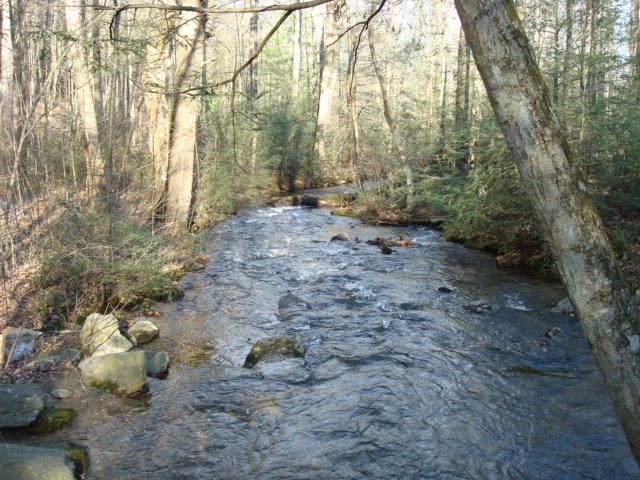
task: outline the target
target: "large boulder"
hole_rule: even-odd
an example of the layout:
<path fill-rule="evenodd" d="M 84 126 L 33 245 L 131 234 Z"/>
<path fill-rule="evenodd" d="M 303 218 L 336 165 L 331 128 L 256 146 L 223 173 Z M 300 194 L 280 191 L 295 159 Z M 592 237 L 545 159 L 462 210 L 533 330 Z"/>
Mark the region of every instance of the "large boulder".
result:
<path fill-rule="evenodd" d="M 286 319 L 291 316 L 297 313 L 311 309 L 311 305 L 307 301 L 296 295 L 292 293 L 288 293 L 288 294 L 280 298 L 278 302 L 278 316 L 282 319 Z"/>
<path fill-rule="evenodd" d="M 42 448 L 4 443 L 0 443 L 0 478 L 4 479 L 19 480 L 76 480 L 85 476 L 84 462 L 76 459 L 74 453 L 66 449 L 56 448 Z"/>
<path fill-rule="evenodd" d="M 149 342 L 158 335 L 159 329 L 153 322 L 145 319 L 138 319 L 129 329 L 127 332 L 127 337 L 136 345 Z"/>
<path fill-rule="evenodd" d="M 84 382 L 91 386 L 105 390 L 111 393 L 130 394 L 136 392 L 144 385 L 147 374 L 147 360 L 144 351 L 133 351 L 129 352 L 116 353 L 98 356 L 80 362 L 79 367 Z"/>
<path fill-rule="evenodd" d="M 279 357 L 290 357 L 303 358 L 305 353 L 305 348 L 296 339 L 287 337 L 270 337 L 258 341 L 254 344 L 243 365 L 244 368 L 252 368 L 260 361 L 270 358 Z"/>
<path fill-rule="evenodd" d="M 113 315 L 102 315 L 98 313 L 93 313 L 86 318 L 80 333 L 80 340 L 82 344 L 82 348 L 86 355 L 94 357 L 104 355 L 129 351 L 134 345 L 120 333 L 117 318 Z"/>
<path fill-rule="evenodd" d="M 0 336 L 0 365 L 15 362 L 26 356 L 31 355 L 38 347 L 42 333 L 37 331 L 22 328 L 6 327 Z"/>
<path fill-rule="evenodd" d="M 0 428 L 9 427 L 21 427 L 26 426 L 33 422 L 38 416 L 45 406 L 44 399 L 44 394 L 39 385 L 35 384 L 5 384 L 0 386 Z"/>

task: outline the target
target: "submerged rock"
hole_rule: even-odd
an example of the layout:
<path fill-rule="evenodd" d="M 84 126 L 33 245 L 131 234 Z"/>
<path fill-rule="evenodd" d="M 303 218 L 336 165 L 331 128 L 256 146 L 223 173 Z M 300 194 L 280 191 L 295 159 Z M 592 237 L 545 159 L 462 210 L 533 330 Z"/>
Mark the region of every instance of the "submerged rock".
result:
<path fill-rule="evenodd" d="M 153 322 L 145 319 L 137 319 L 137 321 L 131 326 L 127 332 L 127 337 L 136 345 L 149 342 L 158 335 L 159 329 Z"/>
<path fill-rule="evenodd" d="M 9 427 L 21 427 L 26 426 L 33 422 L 44 408 L 44 394 L 40 386 L 36 384 L 6 384 L 0 386 L 0 428 Z"/>
<path fill-rule="evenodd" d="M 16 362 L 24 357 L 32 354 L 38 347 L 42 333 L 40 332 L 23 328 L 6 327 L 0 336 L 0 365 Z"/>
<path fill-rule="evenodd" d="M 300 297 L 292 293 L 288 293 L 288 294 L 280 298 L 278 302 L 278 316 L 281 318 L 286 318 L 298 312 L 309 310 L 311 310 L 311 305 L 307 301 Z"/>
<path fill-rule="evenodd" d="M 147 361 L 144 351 L 134 351 L 130 352 L 116 353 L 94 357 L 80 362 L 79 367 L 84 382 L 91 386 L 105 390 L 111 393 L 129 394 L 137 391 L 144 385 L 147 374 Z"/>
<path fill-rule="evenodd" d="M 485 303 L 481 303 L 477 304 L 473 304 L 465 305 L 463 308 L 472 312 L 475 313 L 481 314 L 490 312 L 493 310 L 493 306 L 491 304 Z"/>
<path fill-rule="evenodd" d="M 53 432 L 58 430 L 73 420 L 76 415 L 75 411 L 71 409 L 52 409 L 48 408 L 41 411 L 37 418 L 28 428 L 29 433 L 41 434 Z"/>
<path fill-rule="evenodd" d="M 296 339 L 287 337 L 272 337 L 259 340 L 254 344 L 243 365 L 244 368 L 252 368 L 259 362 L 268 358 L 279 357 L 279 356 L 290 357 L 303 358 L 306 350 Z"/>
<path fill-rule="evenodd" d="M 147 360 L 147 375 L 154 377 L 162 377 L 166 374 L 169 364 L 169 356 L 166 352 L 162 351 L 154 352 L 145 351 L 145 355 Z"/>
<path fill-rule="evenodd" d="M 86 452 L 80 449 L 44 448 L 35 447 L 5 443 L 0 443 L 0 477 L 4 479 L 19 480 L 76 480 L 84 477 L 87 472 L 86 463 L 79 459 L 75 450 L 80 450 L 84 452 L 84 457 L 87 458 Z"/>
<path fill-rule="evenodd" d="M 549 338 L 553 338 L 554 336 L 563 332 L 563 330 L 558 327 L 553 327 L 551 328 L 544 333 L 545 337 Z"/>
<path fill-rule="evenodd" d="M 114 315 L 102 315 L 98 313 L 94 313 L 87 317 L 80 333 L 80 339 L 83 351 L 89 356 L 95 357 L 98 356 L 129 351 L 134 345 L 120 333 L 118 321 Z"/>

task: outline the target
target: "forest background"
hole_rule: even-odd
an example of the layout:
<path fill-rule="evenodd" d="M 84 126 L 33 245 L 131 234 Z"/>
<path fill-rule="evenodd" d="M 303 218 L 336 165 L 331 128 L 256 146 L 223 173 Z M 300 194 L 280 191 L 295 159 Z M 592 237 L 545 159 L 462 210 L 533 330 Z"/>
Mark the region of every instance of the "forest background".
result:
<path fill-rule="evenodd" d="M 504 263 L 554 275 L 553 261 L 539 235 L 535 219 L 466 44 L 452 1 L 314 1 L 276 8 L 255 0 L 212 6 L 198 0 L 184 0 L 180 9 L 156 1 L 137 6 L 105 1 L 3 0 L 0 60 L 0 101 L 2 148 L 0 152 L 0 241 L 4 300 L 0 306 L 4 323 L 55 330 L 94 311 L 126 307 L 125 292 L 139 292 L 141 297 L 172 297 L 177 276 L 198 265 L 193 256 L 202 244 L 198 232 L 236 211 L 237 206 L 260 201 L 278 191 L 370 179 L 388 179 L 345 213 L 401 219 L 435 219 L 442 222 L 445 237 L 500 254 Z M 640 237 L 640 108 L 640 30 L 638 26 L 638 1 L 568 0 L 529 0 L 516 2 L 577 163 L 583 169 L 624 269 L 637 280 Z"/>

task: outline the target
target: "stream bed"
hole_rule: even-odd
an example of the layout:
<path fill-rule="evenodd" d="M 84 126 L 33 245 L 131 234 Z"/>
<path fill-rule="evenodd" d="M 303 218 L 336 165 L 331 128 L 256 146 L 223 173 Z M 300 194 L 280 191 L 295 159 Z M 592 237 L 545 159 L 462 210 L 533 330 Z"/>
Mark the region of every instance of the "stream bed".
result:
<path fill-rule="evenodd" d="M 149 396 L 138 400 L 124 399 L 90 390 L 80 398 L 61 401 L 60 406 L 76 406 L 80 416 L 71 424 L 45 441 L 71 440 L 88 447 L 92 462 L 90 479 L 587 479 L 610 480 L 640 478 L 638 470 L 576 318 L 549 312 L 548 307 L 562 298 L 561 286 L 495 268 L 492 256 L 443 241 L 437 231 L 424 227 L 375 227 L 319 209 L 284 207 L 249 209 L 213 228 L 208 234 L 208 268 L 182 280 L 187 295 L 180 301 L 158 307 L 163 315 L 156 320 L 162 335 L 149 346 L 167 351 L 173 360 L 166 380 L 149 379 Z M 259 363 L 252 370 L 241 366 L 255 341 L 274 336 L 294 337 L 307 347 L 305 358 L 278 358 Z M 278 317 L 278 300 L 290 292 L 306 300 L 312 307 L 285 320 Z M 364 240 L 400 236 L 413 242 L 386 255 Z M 491 311 L 477 314 L 464 306 L 489 303 Z M 329 241 L 340 232 L 348 234 L 349 241 Z M 562 331 L 549 338 L 544 334 L 555 326 Z"/>

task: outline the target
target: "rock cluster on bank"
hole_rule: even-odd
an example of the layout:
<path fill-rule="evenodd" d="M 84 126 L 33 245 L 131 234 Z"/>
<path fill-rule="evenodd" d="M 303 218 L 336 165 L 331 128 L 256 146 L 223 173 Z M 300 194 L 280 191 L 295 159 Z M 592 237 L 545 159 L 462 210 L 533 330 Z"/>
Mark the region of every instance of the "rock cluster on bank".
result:
<path fill-rule="evenodd" d="M 145 383 L 147 376 L 163 376 L 168 369 L 169 358 L 166 352 L 146 352 L 142 350 L 130 351 L 134 346 L 148 342 L 158 335 L 158 329 L 156 325 L 145 319 L 137 319 L 129 329 L 126 337 L 120 332 L 119 323 L 115 316 L 95 313 L 87 318 L 80 334 L 83 352 L 87 358 L 78 364 L 84 382 L 91 386 L 113 393 L 124 394 L 131 394 L 140 389 Z"/>

